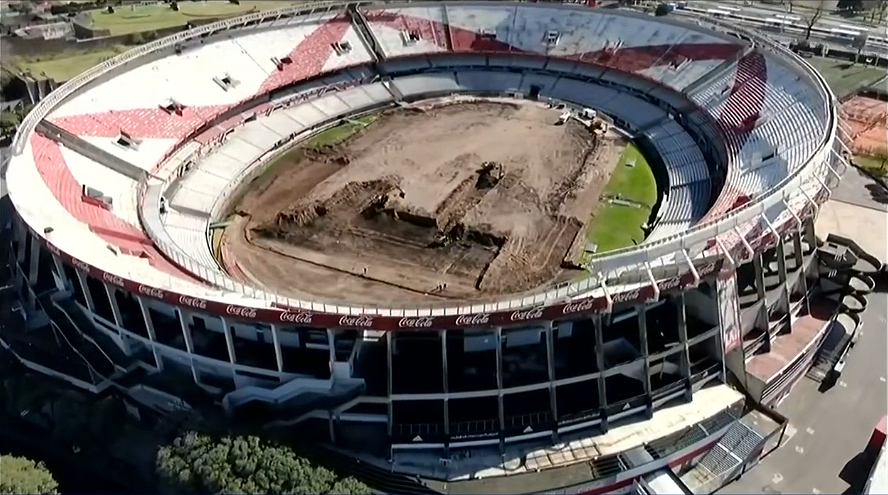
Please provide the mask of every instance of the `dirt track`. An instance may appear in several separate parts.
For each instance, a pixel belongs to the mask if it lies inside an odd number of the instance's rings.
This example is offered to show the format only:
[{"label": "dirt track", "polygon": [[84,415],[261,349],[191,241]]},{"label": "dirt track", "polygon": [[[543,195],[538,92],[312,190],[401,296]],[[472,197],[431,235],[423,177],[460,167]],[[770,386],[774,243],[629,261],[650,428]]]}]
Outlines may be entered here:
[{"label": "dirt track", "polygon": [[235,209],[244,216],[225,231],[224,241],[243,271],[269,288],[298,297],[398,305],[452,299],[473,299],[525,291],[572,275],[561,267],[576,238],[583,237],[584,227],[623,147],[610,137],[596,139],[578,122],[554,126],[561,111],[530,103],[473,102],[389,112],[367,128],[335,148],[296,152],[293,164],[241,198]]}]

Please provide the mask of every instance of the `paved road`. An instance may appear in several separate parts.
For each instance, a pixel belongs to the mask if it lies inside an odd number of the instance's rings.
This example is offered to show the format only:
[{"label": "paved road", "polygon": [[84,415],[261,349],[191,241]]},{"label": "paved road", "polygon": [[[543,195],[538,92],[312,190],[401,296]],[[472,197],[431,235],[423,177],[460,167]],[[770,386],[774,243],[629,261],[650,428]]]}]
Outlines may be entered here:
[{"label": "paved road", "polygon": [[888,191],[876,181],[854,167],[849,167],[845,173],[839,186],[833,192],[831,199],[854,205],[881,211],[888,211]]},{"label": "paved road", "polygon": [[788,434],[792,436],[785,444],[737,481],[725,487],[718,493],[731,494],[758,493],[859,493],[869,473],[869,467],[859,457],[879,419],[885,414],[888,397],[886,390],[886,323],[888,319],[888,294],[871,294],[868,298],[869,307],[862,316],[861,335],[837,384],[825,392],[818,391],[818,384],[804,377],[778,409],[791,420]]}]

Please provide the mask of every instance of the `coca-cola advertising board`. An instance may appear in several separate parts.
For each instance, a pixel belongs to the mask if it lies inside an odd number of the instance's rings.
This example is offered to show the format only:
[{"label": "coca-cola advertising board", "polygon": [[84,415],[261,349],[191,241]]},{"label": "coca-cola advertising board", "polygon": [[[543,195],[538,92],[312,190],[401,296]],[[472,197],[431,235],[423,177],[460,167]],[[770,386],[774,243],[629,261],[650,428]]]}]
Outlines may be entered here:
[{"label": "coca-cola advertising board", "polygon": [[[254,307],[211,300],[146,285],[100,269],[65,253],[41,237],[31,233],[41,241],[45,248],[56,254],[62,262],[73,266],[100,281],[119,287],[136,295],[164,301],[169,304],[189,310],[219,315],[232,320],[256,321],[287,326],[299,326],[321,328],[350,328],[387,331],[431,330],[435,329],[525,325],[532,322],[576,318],[608,310],[610,304],[644,302],[650,300],[658,291],[681,290],[691,287],[697,280],[690,271],[675,277],[659,281],[656,289],[651,285],[620,292],[610,289],[610,302],[604,294],[550,305],[494,312],[438,316],[414,316],[406,317],[365,314],[348,315],[317,312],[299,308],[290,308],[272,303],[271,307]],[[696,266],[699,278],[713,277],[722,268],[723,260],[715,260]]]},{"label": "coca-cola advertising board", "polygon": [[724,353],[726,354],[740,345],[742,336],[742,330],[736,276],[736,272],[732,270],[725,270],[718,274],[716,281],[717,302],[719,310],[718,313],[723,333]]}]

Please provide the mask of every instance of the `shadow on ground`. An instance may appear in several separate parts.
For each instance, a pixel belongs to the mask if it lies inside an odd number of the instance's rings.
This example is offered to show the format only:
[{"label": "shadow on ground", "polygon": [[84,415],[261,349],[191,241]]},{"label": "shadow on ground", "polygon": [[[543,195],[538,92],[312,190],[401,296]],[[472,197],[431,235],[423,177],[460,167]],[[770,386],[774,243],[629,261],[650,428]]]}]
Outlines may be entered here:
[{"label": "shadow on ground", "polygon": [[844,465],[838,476],[850,486],[843,492],[843,495],[850,495],[863,493],[870,472],[876,460],[876,454],[868,451],[862,451],[856,455]]}]

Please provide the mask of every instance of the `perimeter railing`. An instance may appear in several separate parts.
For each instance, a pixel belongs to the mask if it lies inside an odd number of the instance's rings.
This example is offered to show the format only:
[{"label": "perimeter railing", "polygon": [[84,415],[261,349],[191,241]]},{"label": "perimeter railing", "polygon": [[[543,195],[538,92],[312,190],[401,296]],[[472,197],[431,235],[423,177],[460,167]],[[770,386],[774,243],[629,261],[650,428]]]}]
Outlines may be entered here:
[{"label": "perimeter railing", "polygon": [[[803,186],[814,180],[824,184],[817,174],[825,164],[830,152],[830,144],[836,137],[835,97],[821,76],[803,59],[785,47],[753,31],[715,19],[704,19],[698,24],[708,24],[721,30],[739,33],[796,65],[797,72],[811,80],[822,95],[827,122],[827,132],[806,164],[794,170],[785,178],[752,201],[718,218],[698,225],[685,232],[640,245],[614,250],[591,257],[591,271],[604,277],[625,272],[627,267],[648,267],[662,263],[668,256],[687,251],[701,250],[710,240],[734,233],[736,229],[760,219],[768,209],[799,197]],[[394,316],[442,315],[500,311],[549,303],[578,295],[599,288],[599,278],[588,278],[577,282],[556,286],[539,293],[505,301],[445,308],[424,307],[414,308],[390,308],[346,306],[288,298],[240,283],[185,256],[170,254],[184,269],[224,290],[270,303],[313,311],[352,314],[376,314]],[[21,155],[27,138],[56,105],[91,81],[144,55],[208,34],[283,16],[337,9],[351,3],[333,0],[256,13],[203,26],[143,45],[104,62],[67,82],[38,104],[23,121],[13,141],[13,155]],[[160,240],[162,249],[169,249]],[[388,2],[373,2],[384,6]]]}]

